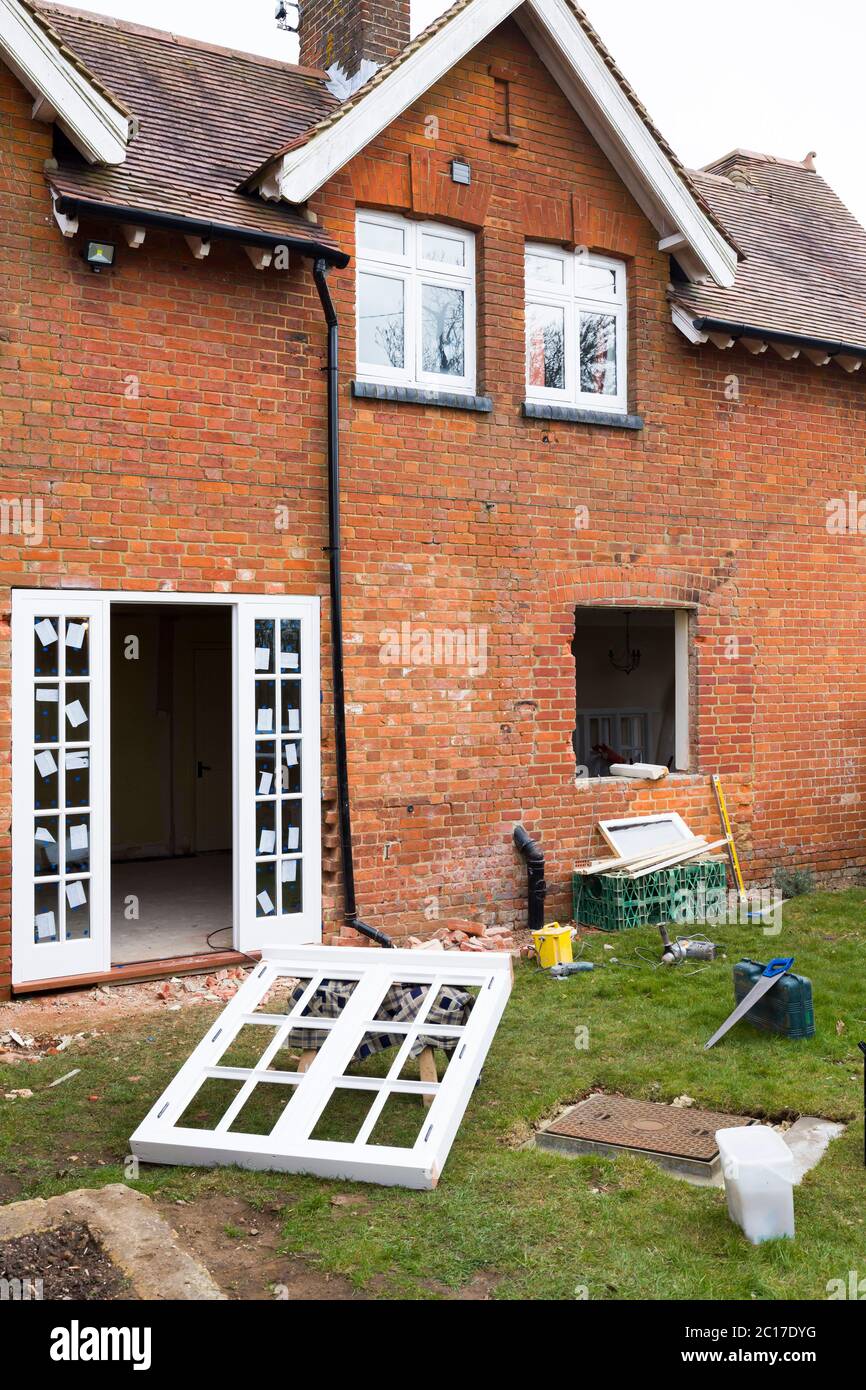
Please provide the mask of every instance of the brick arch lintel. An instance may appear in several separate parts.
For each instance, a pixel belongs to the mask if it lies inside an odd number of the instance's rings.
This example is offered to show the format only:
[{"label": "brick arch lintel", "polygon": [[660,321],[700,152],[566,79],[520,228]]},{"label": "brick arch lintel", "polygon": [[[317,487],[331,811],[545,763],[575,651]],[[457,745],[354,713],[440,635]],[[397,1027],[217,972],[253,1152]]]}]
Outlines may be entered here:
[{"label": "brick arch lintel", "polygon": [[668,567],[641,574],[631,567],[613,566],[591,566],[571,573],[555,572],[546,576],[545,605],[549,613],[562,614],[577,607],[685,607],[696,610],[698,615],[709,610],[727,610],[736,599],[736,586],[731,578],[720,579],[719,575],[709,575],[686,569],[676,571]]}]

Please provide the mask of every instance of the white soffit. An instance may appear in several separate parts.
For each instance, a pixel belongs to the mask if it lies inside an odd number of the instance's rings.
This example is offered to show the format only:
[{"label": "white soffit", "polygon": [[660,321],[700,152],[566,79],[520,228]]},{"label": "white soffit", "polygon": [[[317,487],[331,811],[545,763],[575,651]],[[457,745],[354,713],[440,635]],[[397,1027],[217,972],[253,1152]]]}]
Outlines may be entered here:
[{"label": "white soffit", "polygon": [[90,163],[113,165],[124,162],[130,131],[130,120],[107,99],[63,53],[19,0],[0,0],[0,57],[35,99],[40,116],[54,119]]},{"label": "white soffit", "polygon": [[[234,1165],[425,1189],[435,1188],[512,989],[511,957],[503,953],[444,952],[304,946],[264,952],[263,957],[131,1137],[131,1152],[146,1162],[200,1165]],[[404,1077],[407,1064],[420,1039],[449,1042],[450,1052],[435,1051],[436,1061],[448,1060],[441,1079]],[[475,998],[464,1024],[429,1022],[429,1014],[448,990],[469,992]],[[382,1003],[393,984],[419,987],[417,1012],[399,1022],[381,1010]],[[377,1076],[353,1060],[365,1037],[387,1034],[392,1042]],[[347,1000],[337,1018],[308,1010],[325,983],[346,983]],[[299,1070],[296,1054],[310,1048],[311,1031],[320,1045],[307,1052],[308,1070]],[[304,990],[294,1003],[291,997],[299,981]],[[317,1131],[340,1137],[311,1137]],[[223,1095],[215,1094],[214,1083],[221,1083]]]},{"label": "white soffit", "polygon": [[696,200],[585,32],[567,0],[474,0],[427,40],[369,93],[301,146],[279,157],[259,179],[270,188],[276,184],[280,197],[296,205],[305,202],[512,13],[544,63],[664,240],[675,237],[683,249],[682,262],[695,279],[707,275],[722,287],[734,284],[738,256]]}]

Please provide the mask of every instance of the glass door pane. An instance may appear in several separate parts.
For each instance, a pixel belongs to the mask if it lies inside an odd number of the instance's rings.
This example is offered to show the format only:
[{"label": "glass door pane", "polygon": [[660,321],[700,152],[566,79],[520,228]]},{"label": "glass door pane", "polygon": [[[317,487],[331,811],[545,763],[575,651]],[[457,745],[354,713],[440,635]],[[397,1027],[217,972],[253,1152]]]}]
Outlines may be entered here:
[{"label": "glass door pane", "polygon": [[318,602],[277,601],[240,606],[238,630],[241,820],[240,863],[240,944],[243,949],[321,940],[319,722]]},{"label": "glass door pane", "polygon": [[40,594],[13,594],[13,980],[20,983],[99,972],[108,966],[108,924],[102,907],[107,898],[101,876],[105,868],[104,778],[106,767],[103,673],[106,603],[97,598],[76,599],[47,591]]}]

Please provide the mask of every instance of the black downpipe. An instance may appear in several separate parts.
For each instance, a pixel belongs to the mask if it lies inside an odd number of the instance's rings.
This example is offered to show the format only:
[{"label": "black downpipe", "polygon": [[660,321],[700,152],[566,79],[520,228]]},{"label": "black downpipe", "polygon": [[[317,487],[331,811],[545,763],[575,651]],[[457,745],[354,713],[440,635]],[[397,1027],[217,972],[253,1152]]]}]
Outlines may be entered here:
[{"label": "black downpipe", "polygon": [[544,923],[544,912],[547,887],[544,876],[545,868],[545,858],[543,850],[537,842],[531,838],[523,826],[519,825],[514,828],[514,842],[527,864],[528,886],[528,927],[531,932],[542,930]]},{"label": "black downpipe", "polygon": [[314,278],[328,328],[327,365],[329,542],[330,592],[335,746],[340,839],[344,894],[344,918],[349,927],[386,948],[393,948],[393,943],[387,935],[360,920],[356,904],[347,749],[343,647],[339,441],[339,321],[327,282],[328,262],[320,259],[314,262]]}]

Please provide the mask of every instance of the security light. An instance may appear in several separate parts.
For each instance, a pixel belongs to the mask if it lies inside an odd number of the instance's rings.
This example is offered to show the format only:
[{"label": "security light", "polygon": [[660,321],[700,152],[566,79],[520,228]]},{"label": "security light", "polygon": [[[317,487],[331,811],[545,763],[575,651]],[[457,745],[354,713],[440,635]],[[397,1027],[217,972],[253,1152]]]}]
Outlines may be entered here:
[{"label": "security light", "polygon": [[116,250],[115,244],[106,242],[88,241],[85,248],[84,259],[94,273],[99,273],[105,268],[109,268],[114,265]]}]

